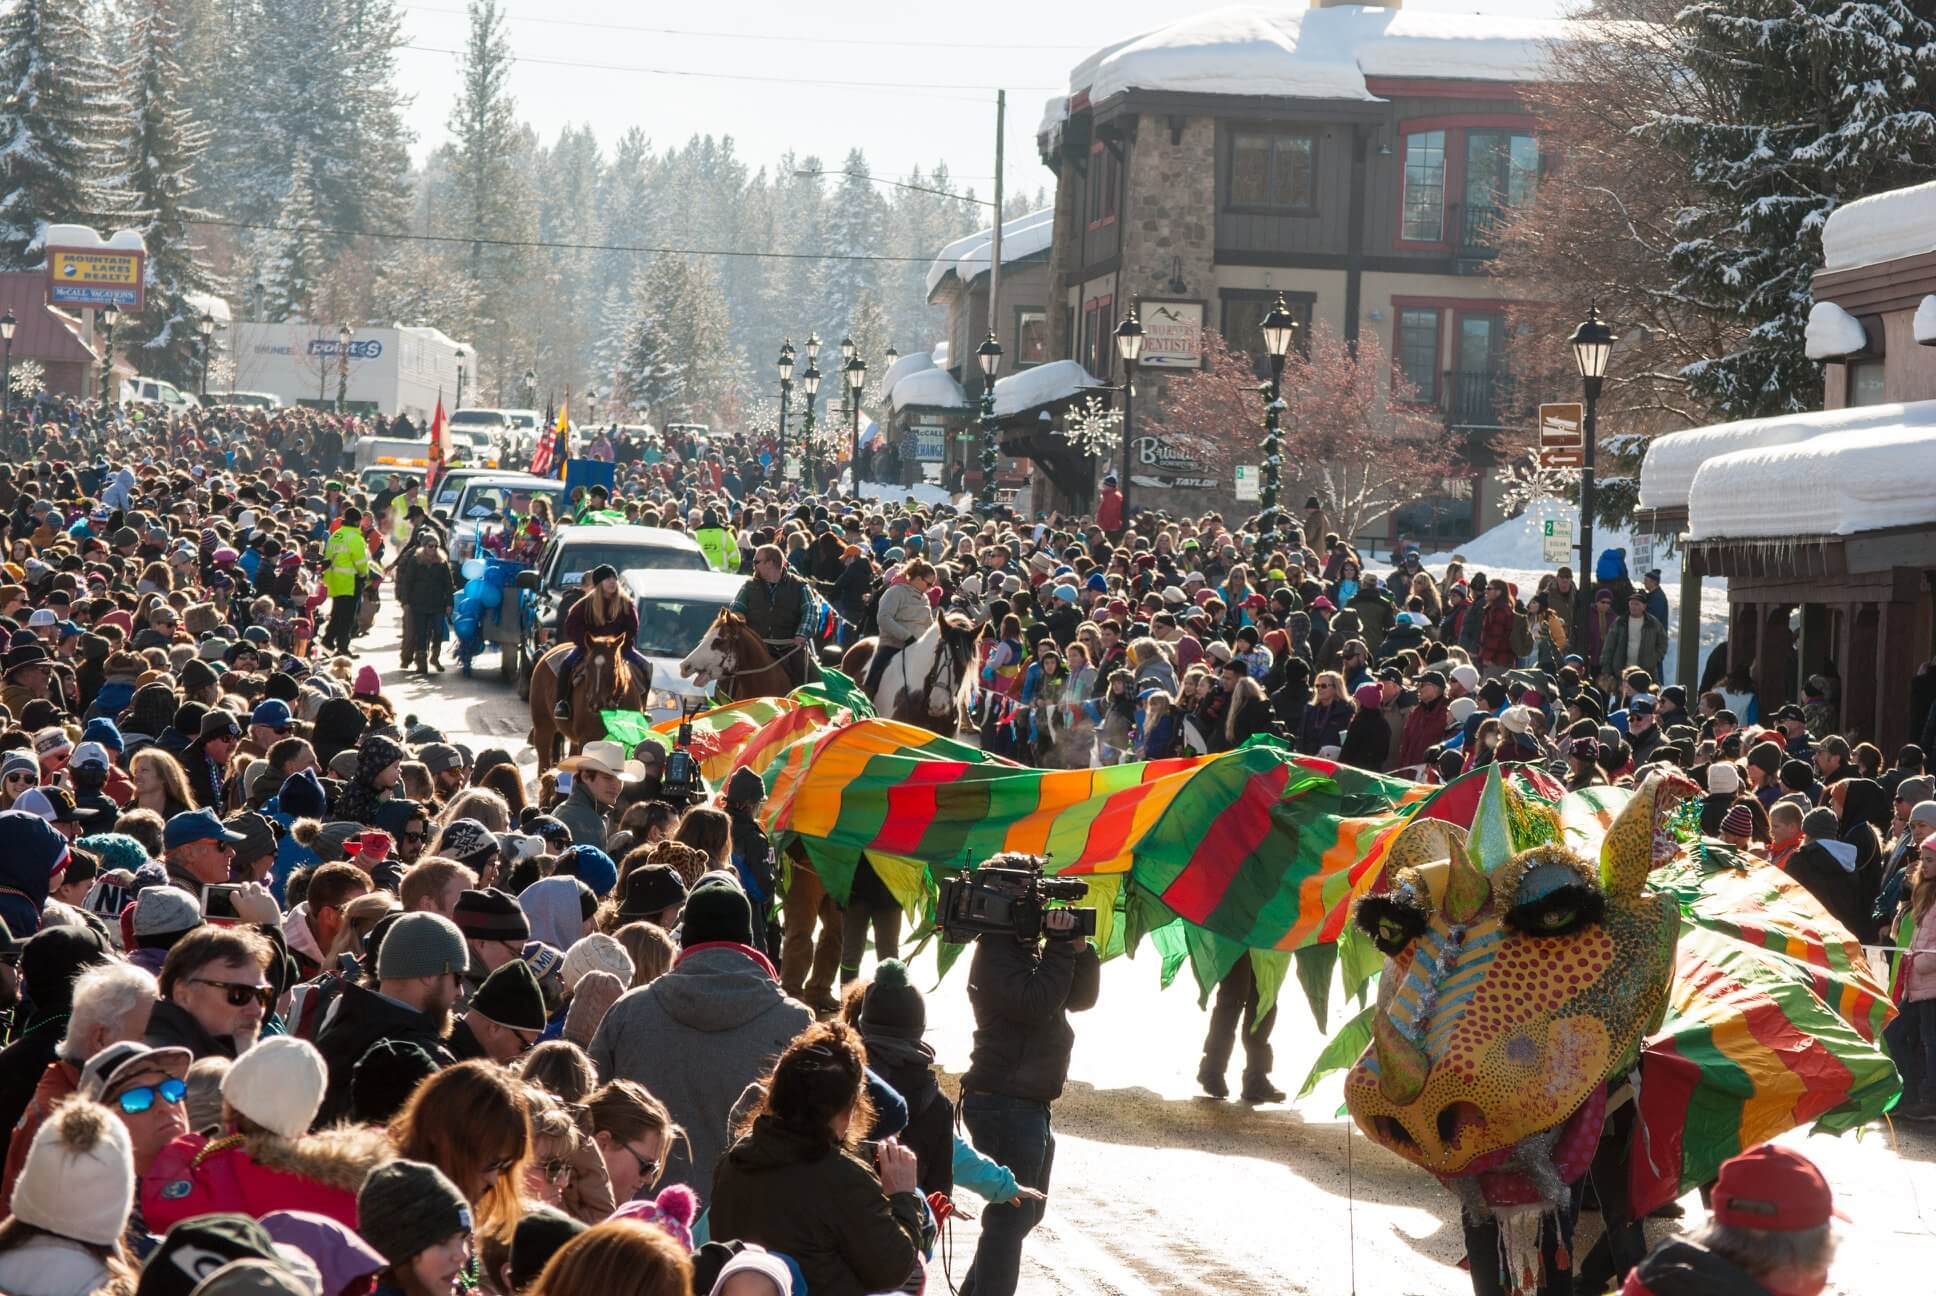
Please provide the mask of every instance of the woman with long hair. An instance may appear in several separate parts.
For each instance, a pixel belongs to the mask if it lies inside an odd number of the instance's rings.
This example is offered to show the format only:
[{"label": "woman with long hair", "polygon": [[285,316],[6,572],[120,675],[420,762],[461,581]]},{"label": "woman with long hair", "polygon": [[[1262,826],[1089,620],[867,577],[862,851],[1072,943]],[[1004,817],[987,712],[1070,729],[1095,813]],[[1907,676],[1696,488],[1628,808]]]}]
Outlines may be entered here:
[{"label": "woman with long hair", "polygon": [[673,1120],[665,1104],[636,1082],[617,1078],[591,1094],[586,1105],[593,1140],[603,1158],[614,1199],[621,1203],[657,1186],[670,1142],[684,1137],[684,1132]]},{"label": "woman with long hair", "polygon": [[711,869],[731,869],[731,819],[722,810],[704,806],[695,806],[685,813],[673,837],[674,841],[706,853]]},{"label": "woman with long hair", "polygon": [[1234,750],[1256,734],[1277,733],[1275,715],[1257,680],[1246,674],[1236,680],[1226,715],[1223,747]]},{"label": "woman with long hair", "polygon": [[[457,820],[466,818],[474,820],[496,834],[508,833],[515,821],[503,797],[489,789],[481,786],[465,789],[452,798],[436,817],[435,824],[440,836],[443,827]],[[439,854],[434,847],[441,844],[440,839],[425,854]]]},{"label": "woman with long hair", "polygon": [[532,1144],[528,1110],[523,1085],[494,1063],[474,1059],[448,1067],[422,1083],[389,1126],[390,1137],[401,1157],[433,1164],[456,1185],[473,1207],[477,1235],[496,1238],[507,1244],[526,1207],[520,1190]]},{"label": "woman with long hair", "polygon": [[0,809],[10,809],[17,798],[38,783],[39,766],[31,752],[23,749],[9,753],[4,762],[0,762]]},{"label": "woman with long hair", "polygon": [[196,802],[185,771],[176,757],[152,745],[137,752],[130,762],[130,773],[135,786],[135,797],[129,808],[152,810],[167,820],[194,807]]},{"label": "woman with long hair", "polygon": [[810,1292],[852,1294],[898,1289],[919,1263],[923,1224],[915,1154],[894,1140],[882,1140],[876,1155],[878,1174],[858,1153],[874,1116],[865,1091],[866,1055],[858,1034],[844,1022],[832,1021],[809,1027],[789,1044],[767,1081],[765,1096],[753,1119],[717,1167],[710,1209],[710,1230],[713,1241],[747,1240],[792,1257],[799,1265]]},{"label": "woman with long hair", "polygon": [[488,769],[480,779],[477,786],[495,793],[505,801],[511,821],[516,822],[530,801],[518,770],[515,765],[501,764]]},{"label": "woman with long hair", "polygon": [[341,955],[348,954],[361,961],[366,953],[365,938],[382,918],[402,908],[397,897],[387,890],[379,888],[352,899],[343,906],[341,926],[324,956],[323,963],[326,968],[333,968]]},{"label": "woman with long hair", "polygon": [[687,1250],[664,1229],[635,1219],[623,1218],[603,1222],[571,1239],[554,1254],[525,1296],[582,1296],[594,1292],[602,1296],[689,1296],[692,1280],[692,1264]]},{"label": "woman with long hair", "polygon": [[1902,1079],[1903,1105],[1896,1110],[1899,1117],[1921,1120],[1936,1117],[1936,836],[1922,842],[1907,890],[1906,916],[1914,923],[1913,934],[1904,950],[1899,1015],[1885,1031],[1885,1039]]},{"label": "woman with long hair", "polygon": [[650,683],[651,665],[635,646],[640,624],[636,606],[620,580],[616,568],[603,563],[590,573],[587,592],[572,605],[560,634],[561,641],[572,643],[572,649],[556,666],[556,697],[553,717],[562,722],[571,718],[570,692],[572,674],[590,651],[593,638],[618,638],[618,650],[639,681]]},{"label": "woman with long hair", "polygon": [[1319,672],[1313,686],[1313,695],[1304,710],[1296,745],[1299,752],[1306,755],[1317,755],[1325,746],[1339,746],[1352,717],[1352,706],[1341,674],[1333,669]]}]

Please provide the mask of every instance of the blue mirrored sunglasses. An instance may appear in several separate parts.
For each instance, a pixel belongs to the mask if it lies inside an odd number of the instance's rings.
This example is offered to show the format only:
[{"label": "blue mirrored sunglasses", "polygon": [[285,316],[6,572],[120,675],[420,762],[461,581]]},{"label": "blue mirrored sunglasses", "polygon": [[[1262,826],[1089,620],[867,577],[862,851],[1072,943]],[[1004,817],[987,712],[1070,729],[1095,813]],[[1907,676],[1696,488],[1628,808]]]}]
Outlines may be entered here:
[{"label": "blue mirrored sunglasses", "polygon": [[149,1110],[153,1105],[157,1096],[167,1103],[176,1104],[183,1102],[187,1088],[183,1080],[171,1078],[154,1085],[142,1086],[125,1091],[118,1095],[116,1100],[123,1111],[128,1114],[139,1114]]}]

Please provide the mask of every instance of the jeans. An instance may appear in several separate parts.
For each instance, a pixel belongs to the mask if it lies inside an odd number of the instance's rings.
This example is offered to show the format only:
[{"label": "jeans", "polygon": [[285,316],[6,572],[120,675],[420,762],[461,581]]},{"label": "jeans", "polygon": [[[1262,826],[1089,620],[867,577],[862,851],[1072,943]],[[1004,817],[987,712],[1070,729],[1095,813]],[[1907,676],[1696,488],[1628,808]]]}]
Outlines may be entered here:
[{"label": "jeans", "polygon": [[1885,1029],[1884,1038],[1886,1046],[1898,1070],[1902,1085],[1901,1107],[1924,1103],[1936,1103],[1936,999],[1901,1003],[1899,1014]]},{"label": "jeans", "polygon": [[[986,1156],[1011,1169],[1020,1185],[1048,1193],[1055,1148],[1048,1103],[972,1092],[962,1097],[961,1111],[975,1147]],[[974,1259],[960,1288],[961,1296],[1013,1296],[1018,1282],[1020,1257],[1026,1236],[1040,1222],[1047,1203],[1021,1202],[1010,1205],[988,1205],[982,1213],[982,1230]]]}]

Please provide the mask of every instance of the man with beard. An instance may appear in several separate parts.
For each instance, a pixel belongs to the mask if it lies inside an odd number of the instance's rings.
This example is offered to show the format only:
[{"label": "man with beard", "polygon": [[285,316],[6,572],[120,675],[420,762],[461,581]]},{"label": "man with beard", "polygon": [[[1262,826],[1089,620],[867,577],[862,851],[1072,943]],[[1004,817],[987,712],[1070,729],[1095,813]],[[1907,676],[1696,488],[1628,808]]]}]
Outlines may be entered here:
[{"label": "man with beard", "polygon": [[428,769],[431,775],[435,797],[441,806],[466,788],[467,780],[462,756],[454,746],[441,742],[431,742],[418,749],[417,757]]},{"label": "man with beard", "polygon": [[444,1043],[450,1032],[452,1008],[458,999],[469,960],[464,936],[449,919],[434,913],[413,911],[396,919],[384,933],[375,953],[378,981],[376,989],[345,983],[338,1009],[315,1039],[329,1070],[329,1083],[317,1124],[326,1126],[348,1114],[352,1074],[358,1060],[380,1040],[398,1040],[419,1045],[442,1067],[455,1061]]},{"label": "man with beard", "polygon": [[179,940],[169,951],[159,978],[160,1001],[153,1008],[145,1038],[152,1047],[186,1047],[196,1059],[217,1056],[233,1059],[253,1045],[274,1002],[275,990],[266,971],[275,952],[268,939],[252,928],[205,925]]}]

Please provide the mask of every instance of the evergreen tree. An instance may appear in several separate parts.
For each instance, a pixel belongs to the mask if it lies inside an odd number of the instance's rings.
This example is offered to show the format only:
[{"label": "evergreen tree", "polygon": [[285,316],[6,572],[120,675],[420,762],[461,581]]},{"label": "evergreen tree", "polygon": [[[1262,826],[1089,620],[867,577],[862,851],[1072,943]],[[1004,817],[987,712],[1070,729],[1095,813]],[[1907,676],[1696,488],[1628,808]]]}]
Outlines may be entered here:
[{"label": "evergreen tree", "polygon": [[635,320],[628,338],[621,375],[623,390],[630,404],[645,408],[655,422],[687,420],[709,421],[733,401],[740,364],[730,338],[730,319],[716,271],[709,258],[666,253],[654,256],[635,282]]},{"label": "evergreen tree", "polygon": [[0,15],[0,270],[32,270],[45,265],[43,236],[47,224],[71,222],[99,226],[107,212],[119,205],[119,196],[107,192],[115,126],[107,109],[113,98],[110,74],[94,55],[82,0],[17,0]]},{"label": "evergreen tree", "polygon": [[1670,263],[1675,294],[1709,312],[1753,322],[1744,343],[1730,354],[1693,363],[1683,371],[1694,392],[1732,419],[1807,408],[1820,400],[1820,369],[1804,355],[1804,327],[1811,303],[1810,278],[1821,260],[1821,230],[1830,212],[1843,201],[1936,177],[1936,28],[1925,7],[1898,2],[1844,4],[1837,0],[1699,0],[1681,11],[1687,73],[1701,84],[1708,115],[1657,114],[1649,130],[1684,160],[1706,198],[1681,213]]},{"label": "evergreen tree", "polygon": [[674,334],[679,295],[683,293],[683,267],[678,257],[661,255],[653,257],[634,279],[632,319],[622,359],[622,390],[629,404],[644,409],[655,422],[663,423],[685,397],[684,374],[677,358],[677,339]]},{"label": "evergreen tree", "polygon": [[881,200],[872,181],[864,153],[858,149],[849,151],[827,214],[825,251],[833,256],[825,264],[825,305],[831,338],[850,334],[855,307],[864,294],[878,294],[878,262],[866,259],[879,255],[883,221]]},{"label": "evergreen tree", "polygon": [[180,100],[184,75],[174,56],[180,38],[166,0],[143,0],[130,36],[131,54],[119,73],[130,97],[132,132],[125,167],[129,192],[146,245],[146,308],[142,317],[128,323],[127,346],[141,353],[141,372],[182,382],[199,373],[201,341],[197,326],[203,309],[191,304],[190,297],[211,293],[217,285],[189,226],[201,214],[189,205],[195,167],[207,143],[207,131],[193,122]]},{"label": "evergreen tree", "polygon": [[475,240],[465,259],[466,272],[487,316],[507,321],[513,314],[528,262],[528,250],[489,244],[483,240],[520,240],[536,234],[530,220],[529,187],[519,163],[532,152],[519,127],[508,87],[512,61],[504,17],[496,0],[471,0],[461,86],[449,116],[451,198],[440,211],[445,231]]},{"label": "evergreen tree", "polygon": [[321,208],[307,154],[299,151],[295,158],[288,194],[276,219],[274,236],[266,243],[270,253],[262,280],[265,288],[265,313],[271,322],[309,319],[328,264],[327,247],[320,214]]}]

